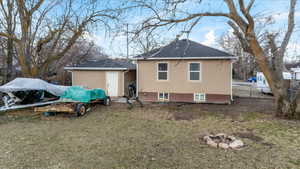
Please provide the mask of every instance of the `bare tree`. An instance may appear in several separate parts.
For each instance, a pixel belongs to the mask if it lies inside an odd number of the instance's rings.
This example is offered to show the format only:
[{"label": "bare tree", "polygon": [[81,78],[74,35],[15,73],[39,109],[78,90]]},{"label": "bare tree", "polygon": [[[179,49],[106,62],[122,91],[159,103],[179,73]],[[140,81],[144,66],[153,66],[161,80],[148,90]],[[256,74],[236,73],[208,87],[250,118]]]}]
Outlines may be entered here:
[{"label": "bare tree", "polygon": [[15,2],[15,7],[17,10],[19,32],[12,34],[5,32],[0,32],[0,36],[13,40],[16,47],[18,62],[25,77],[40,77],[47,73],[49,66],[56,61],[65,56],[65,55],[88,28],[88,27],[97,23],[101,23],[107,27],[112,20],[116,19],[120,13],[120,10],[107,8],[101,10],[97,8],[100,5],[101,1],[91,1],[87,2],[70,0],[56,0],[52,1],[42,0],[10,0]]},{"label": "bare tree", "polygon": [[46,80],[51,81],[55,81],[60,82],[60,84],[70,85],[71,83],[71,78],[70,73],[64,70],[65,65],[66,66],[75,66],[84,62],[88,60],[97,60],[103,58],[107,58],[108,56],[109,55],[105,54],[102,48],[96,45],[92,42],[90,42],[82,38],[80,38],[71,48],[65,55],[65,56],[57,60],[48,67],[48,74]]},{"label": "bare tree", "polygon": [[146,53],[158,48],[165,44],[171,40],[164,39],[157,33],[153,32],[149,32],[145,31],[147,32],[141,32],[139,35],[133,34],[134,35],[131,41],[133,48],[136,54]]},{"label": "bare tree", "polygon": [[13,71],[13,59],[15,51],[13,38],[9,38],[15,34],[16,24],[17,15],[16,2],[13,0],[7,0],[4,2],[5,1],[0,1],[0,14],[1,12],[0,25],[1,29],[9,36],[6,40],[6,47],[4,51],[5,56],[3,61],[5,62],[3,69],[5,66],[5,71],[3,72],[4,76],[2,77],[4,77],[3,81],[6,82],[11,80]]},{"label": "bare tree", "polygon": [[[159,1],[155,0],[141,0],[134,3],[147,11],[149,16],[141,25],[137,32],[138,33],[144,30],[155,29],[162,27],[167,27],[171,28],[184,22],[186,30],[188,33],[198,24],[202,17],[222,17],[227,18],[229,26],[233,29],[235,34],[241,43],[244,50],[254,56],[257,64],[258,64],[260,69],[264,74],[276,99],[277,115],[287,117],[300,119],[300,113],[296,113],[297,101],[300,95],[300,91],[298,88],[296,92],[291,93],[289,81],[284,80],[282,73],[285,69],[284,60],[283,58],[292,35],[295,25],[295,9],[297,0],[289,0],[289,6],[290,4],[287,29],[282,38],[280,43],[278,42],[280,37],[276,34],[270,33],[264,30],[264,34],[267,34],[268,43],[271,48],[270,53],[266,52],[263,47],[264,43],[260,41],[260,36],[255,31],[257,24],[251,11],[256,0],[249,0],[246,5],[245,0],[223,0],[228,12],[223,12],[227,10],[215,11],[206,10],[202,8],[207,6],[202,4],[207,1],[203,0],[197,1],[181,0],[175,1],[163,0]],[[192,3],[188,6],[193,6],[193,10],[190,10],[179,8],[186,3]]]}]

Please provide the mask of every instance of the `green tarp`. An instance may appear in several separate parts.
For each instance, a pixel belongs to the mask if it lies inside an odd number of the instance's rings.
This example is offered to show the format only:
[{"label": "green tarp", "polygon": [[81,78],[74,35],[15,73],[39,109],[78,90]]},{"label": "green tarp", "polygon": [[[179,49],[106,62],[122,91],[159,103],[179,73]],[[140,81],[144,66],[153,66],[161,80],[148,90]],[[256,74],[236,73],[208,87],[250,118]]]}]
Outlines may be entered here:
[{"label": "green tarp", "polygon": [[85,89],[79,86],[71,86],[66,90],[60,98],[63,99],[70,99],[70,100],[82,102],[87,103],[91,101],[92,100],[100,99],[102,100],[107,98],[105,91],[101,89]]}]

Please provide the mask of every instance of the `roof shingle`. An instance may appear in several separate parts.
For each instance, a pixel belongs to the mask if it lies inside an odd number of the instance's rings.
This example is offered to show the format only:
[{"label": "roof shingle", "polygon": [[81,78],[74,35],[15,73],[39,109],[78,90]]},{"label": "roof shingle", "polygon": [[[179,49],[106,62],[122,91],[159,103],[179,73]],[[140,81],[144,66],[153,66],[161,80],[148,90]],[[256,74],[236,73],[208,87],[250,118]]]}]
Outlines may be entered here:
[{"label": "roof shingle", "polygon": [[107,58],[103,59],[95,60],[90,60],[72,67],[79,68],[104,68],[102,69],[108,68],[106,69],[113,68],[118,68],[123,69],[121,68],[128,69],[136,69],[135,64],[131,63],[129,60],[123,59],[114,59]]},{"label": "roof shingle", "polygon": [[221,58],[226,58],[226,57],[230,58],[234,56],[220,50],[209,47],[193,41],[187,39],[183,39],[181,40],[176,40],[165,46],[137,56],[135,58],[139,59],[140,58],[154,58],[152,59],[159,58],[205,58],[209,57],[211,58],[215,57],[216,59]]}]

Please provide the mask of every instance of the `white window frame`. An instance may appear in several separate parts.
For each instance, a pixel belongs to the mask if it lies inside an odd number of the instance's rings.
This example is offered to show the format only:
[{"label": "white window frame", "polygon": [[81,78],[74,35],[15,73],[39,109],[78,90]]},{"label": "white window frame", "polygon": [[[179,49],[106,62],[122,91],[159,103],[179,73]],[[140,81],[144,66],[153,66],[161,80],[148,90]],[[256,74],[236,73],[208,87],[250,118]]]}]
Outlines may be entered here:
[{"label": "white window frame", "polygon": [[[204,93],[194,93],[194,102],[205,102],[206,100],[206,94]],[[198,95],[203,95],[204,97],[204,99],[202,100],[196,99],[197,94]]]},{"label": "white window frame", "polygon": [[[187,65],[188,69],[188,73],[187,71],[188,77],[188,81],[195,82],[201,82],[202,80],[202,63],[200,62],[188,62],[188,67]],[[199,80],[191,80],[190,77],[190,72],[199,72]],[[199,64],[199,71],[191,71],[190,68],[190,64],[193,64],[191,63],[195,63]]]},{"label": "white window frame", "polygon": [[[170,95],[168,92],[158,92],[158,100],[161,101],[169,101]],[[168,98],[166,100],[165,98],[165,94],[168,94]],[[160,94],[163,94],[163,98],[160,98]]]},{"label": "white window frame", "polygon": [[[169,79],[169,63],[167,62],[158,62],[157,65],[157,81],[168,81]],[[159,79],[159,72],[167,72],[167,79],[166,80],[164,79]],[[167,64],[167,71],[159,71],[159,64]]]}]

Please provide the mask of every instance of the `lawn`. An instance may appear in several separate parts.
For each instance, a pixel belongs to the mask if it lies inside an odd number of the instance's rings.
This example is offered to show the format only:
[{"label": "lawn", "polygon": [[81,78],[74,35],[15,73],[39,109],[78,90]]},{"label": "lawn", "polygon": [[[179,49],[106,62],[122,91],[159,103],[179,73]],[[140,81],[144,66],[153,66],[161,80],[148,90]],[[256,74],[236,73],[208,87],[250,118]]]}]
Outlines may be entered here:
[{"label": "lawn", "polygon": [[[180,169],[209,169],[258,168],[275,169],[300,168],[300,123],[296,121],[290,121],[274,118],[270,113],[272,109],[272,100],[268,99],[238,99],[236,104],[230,105],[212,105],[208,104],[178,105],[173,104],[169,105],[155,104],[147,105],[143,108],[135,107],[130,110],[124,104],[114,104],[109,107],[100,106],[96,107],[87,115],[79,118],[61,115],[56,117],[46,118],[36,115],[32,115],[30,111],[4,114],[0,118],[0,168],[34,168],[53,169],[57,168],[70,169],[92,168],[115,169],[165,169],[169,168]],[[247,144],[242,150],[226,150],[213,148],[206,145],[202,140],[203,135],[210,133],[218,133],[221,132],[231,134],[240,138]]]}]

